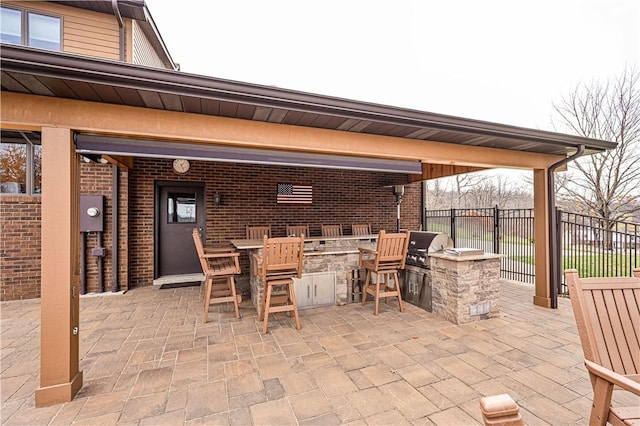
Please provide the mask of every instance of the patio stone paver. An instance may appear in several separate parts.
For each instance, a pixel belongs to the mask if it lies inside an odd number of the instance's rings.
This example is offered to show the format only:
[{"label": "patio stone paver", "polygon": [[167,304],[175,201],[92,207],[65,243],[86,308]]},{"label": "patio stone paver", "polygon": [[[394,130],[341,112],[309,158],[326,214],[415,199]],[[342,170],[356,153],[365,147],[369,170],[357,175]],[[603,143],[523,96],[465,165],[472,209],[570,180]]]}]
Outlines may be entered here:
[{"label": "patio stone paver", "polygon": [[[242,319],[236,319],[230,307],[223,305],[212,307],[208,324],[203,324],[199,288],[191,287],[163,290],[153,287],[136,288],[119,295],[81,298],[81,323],[80,362],[85,384],[73,402],[35,409],[34,392],[39,385],[40,300],[4,302],[0,305],[1,324],[0,355],[0,418],[3,425],[129,424],[134,425],[218,424],[239,425],[325,425],[342,424],[357,425],[402,424],[421,425],[482,424],[478,401],[483,396],[507,392],[519,403],[526,424],[586,425],[592,393],[569,301],[561,298],[557,311],[531,305],[532,287],[505,281],[501,297],[502,314],[497,318],[458,326],[407,303],[404,312],[399,312],[393,302],[374,317],[372,304],[325,307],[300,311],[302,330],[296,330],[290,318],[280,313],[270,320],[268,335],[262,334],[255,310],[247,300],[241,304]],[[614,399],[621,404],[639,404],[636,398],[614,394]]]},{"label": "patio stone paver", "polygon": [[250,408],[253,424],[260,425],[280,425],[284,426],[289,425],[297,425],[298,421],[287,399],[284,398],[276,400],[262,403],[254,405]]}]

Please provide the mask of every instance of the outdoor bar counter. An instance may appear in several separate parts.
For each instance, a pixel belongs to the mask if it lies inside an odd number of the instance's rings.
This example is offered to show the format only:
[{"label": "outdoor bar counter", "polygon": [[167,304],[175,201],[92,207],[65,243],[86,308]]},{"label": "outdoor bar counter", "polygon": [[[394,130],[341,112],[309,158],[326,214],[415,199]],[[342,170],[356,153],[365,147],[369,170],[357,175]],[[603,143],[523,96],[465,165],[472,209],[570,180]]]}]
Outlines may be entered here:
[{"label": "outdoor bar counter", "polygon": [[456,324],[462,324],[498,316],[500,311],[500,263],[503,255],[488,253],[466,256],[456,256],[441,252],[429,253],[430,269],[430,276],[432,288],[432,312]]},{"label": "outdoor bar counter", "polygon": [[[377,234],[368,235],[329,237],[305,237],[305,247],[302,278],[296,281],[295,288],[298,307],[302,309],[309,307],[347,303],[348,291],[348,277],[353,269],[358,269],[359,247],[376,249]],[[256,310],[260,313],[260,302],[264,288],[263,284],[255,274],[254,263],[254,254],[261,254],[263,246],[263,240],[232,239],[231,244],[239,250],[247,250],[250,264],[249,277],[251,292],[251,298]]]}]

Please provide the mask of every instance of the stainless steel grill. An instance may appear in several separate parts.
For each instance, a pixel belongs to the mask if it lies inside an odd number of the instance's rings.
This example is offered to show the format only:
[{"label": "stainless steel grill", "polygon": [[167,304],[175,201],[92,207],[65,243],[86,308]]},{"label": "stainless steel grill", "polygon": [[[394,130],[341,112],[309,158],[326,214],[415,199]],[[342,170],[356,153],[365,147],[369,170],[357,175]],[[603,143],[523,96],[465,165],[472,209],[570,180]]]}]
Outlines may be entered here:
[{"label": "stainless steel grill", "polygon": [[453,248],[453,241],[447,234],[443,233],[431,232],[414,231],[410,233],[409,247],[407,254],[406,265],[429,268],[428,259],[428,253],[439,251],[449,248]]},{"label": "stainless steel grill", "polygon": [[429,253],[440,251],[453,247],[453,241],[447,234],[443,233],[414,231],[410,233],[410,238],[405,269],[402,275],[402,296],[403,300],[422,308],[430,312],[432,311],[432,294],[431,281],[429,269]]}]

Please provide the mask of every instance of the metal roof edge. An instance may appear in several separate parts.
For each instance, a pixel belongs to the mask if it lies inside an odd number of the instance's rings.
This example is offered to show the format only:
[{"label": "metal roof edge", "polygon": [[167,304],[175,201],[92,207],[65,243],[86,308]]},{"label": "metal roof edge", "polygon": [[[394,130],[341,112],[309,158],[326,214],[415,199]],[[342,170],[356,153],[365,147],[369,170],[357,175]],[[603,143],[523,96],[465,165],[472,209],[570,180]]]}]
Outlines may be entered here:
[{"label": "metal roof edge", "polygon": [[1,43],[2,49],[0,68],[13,71],[31,72],[45,76],[76,79],[80,81],[117,85],[144,90],[148,90],[258,105],[368,120],[393,124],[406,125],[508,138],[547,144],[574,147],[584,145],[589,149],[599,151],[615,148],[617,144],[613,142],[553,132],[421,111],[417,110],[322,95],[212,77],[95,58]]}]

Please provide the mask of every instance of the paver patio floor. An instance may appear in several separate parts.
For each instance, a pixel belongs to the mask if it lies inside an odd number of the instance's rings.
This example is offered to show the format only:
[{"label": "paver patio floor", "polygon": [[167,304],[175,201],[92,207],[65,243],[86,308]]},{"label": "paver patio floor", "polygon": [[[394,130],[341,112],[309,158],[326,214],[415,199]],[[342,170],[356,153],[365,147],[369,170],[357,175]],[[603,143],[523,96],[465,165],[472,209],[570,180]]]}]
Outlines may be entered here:
[{"label": "paver patio floor", "polygon": [[[381,306],[380,316],[373,316],[373,303],[309,309],[300,312],[302,329],[297,331],[288,317],[281,313],[269,322],[269,334],[262,334],[255,310],[247,300],[241,304],[242,319],[236,319],[230,306],[212,307],[208,324],[203,324],[199,288],[191,287],[161,290],[157,287],[137,288],[120,295],[81,298],[80,354],[85,386],[72,402],[36,409],[33,394],[39,385],[40,307],[39,299],[1,303],[1,424],[140,424],[325,425],[342,424],[365,425],[405,424],[426,425],[481,424],[479,397],[507,392],[517,401],[526,424],[586,425],[592,394],[569,300],[560,298],[558,310],[534,307],[532,286],[506,282],[502,286],[501,317],[458,326],[407,303],[403,313],[398,312],[396,302]],[[639,401],[616,395],[617,403],[633,404]]]}]

